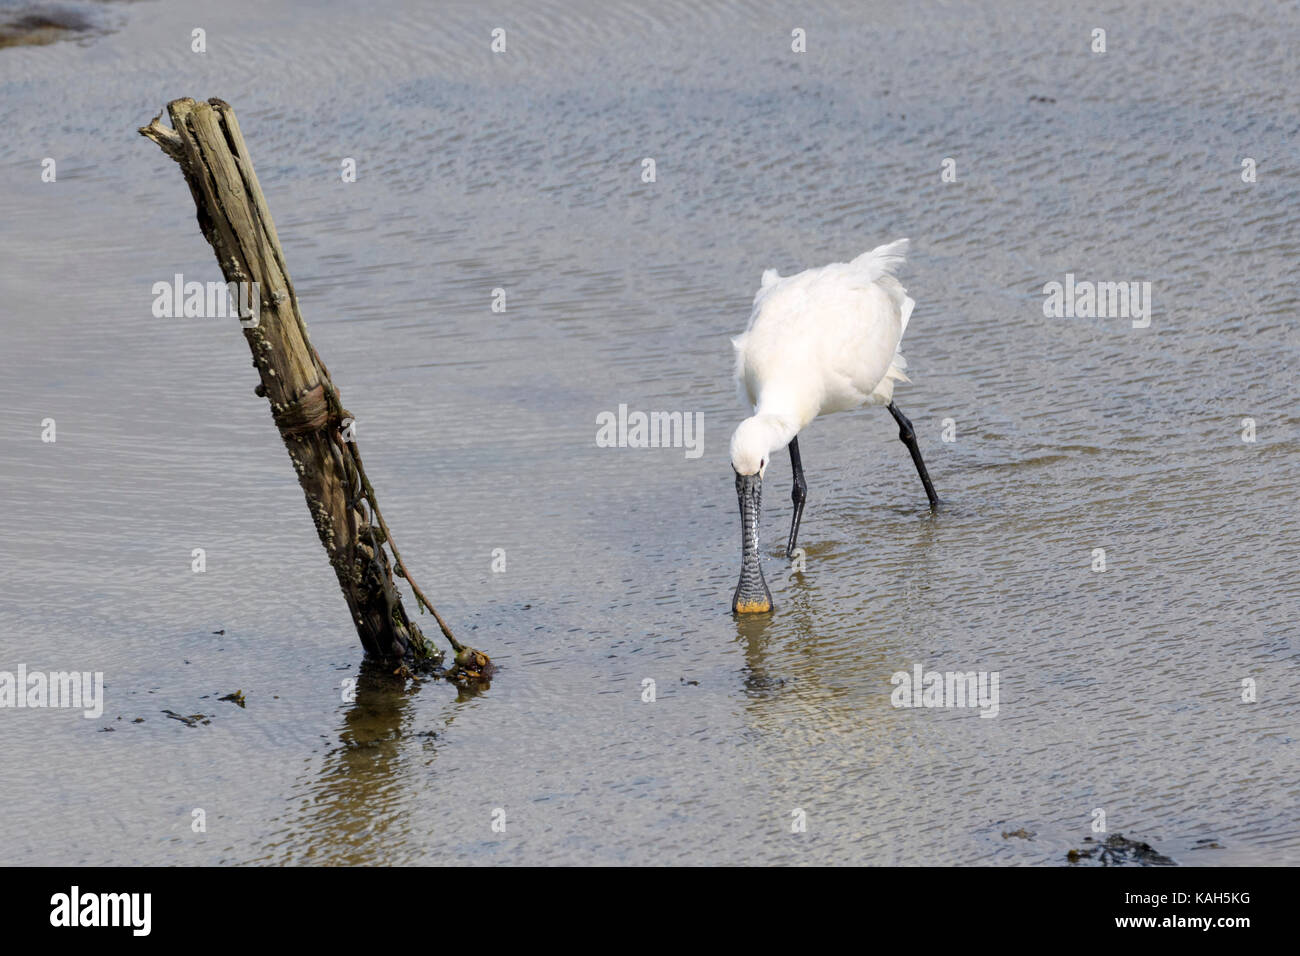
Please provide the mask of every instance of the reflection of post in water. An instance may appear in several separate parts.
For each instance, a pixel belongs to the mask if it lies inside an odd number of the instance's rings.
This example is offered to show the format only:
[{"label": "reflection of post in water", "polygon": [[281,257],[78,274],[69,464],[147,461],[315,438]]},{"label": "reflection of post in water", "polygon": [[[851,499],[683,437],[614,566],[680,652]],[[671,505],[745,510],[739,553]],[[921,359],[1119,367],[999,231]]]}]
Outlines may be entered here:
[{"label": "reflection of post in water", "polygon": [[311,798],[305,814],[294,826],[296,840],[305,839],[307,862],[347,864],[373,862],[391,857],[390,847],[420,845],[409,830],[412,824],[401,803],[411,791],[404,779],[427,773],[436,757],[437,738],[454,720],[459,704],[478,693],[479,688],[460,688],[458,699],[443,712],[443,722],[438,731],[415,728],[429,726],[428,706],[415,708],[422,682],[395,676],[389,667],[366,660],[361,663],[354,702],[344,714],[337,745],[327,753],[318,778],[310,784]]},{"label": "reflection of post in water", "polygon": [[[400,779],[404,731],[410,716],[412,695],[406,681],[392,675],[388,668],[363,661],[358,678],[355,701],[345,714],[338,746],[328,753],[317,784],[314,808],[317,824],[306,829],[332,844],[330,853],[366,852],[366,842],[400,842],[401,834],[389,834],[389,825],[406,826],[395,804],[403,788],[394,785]],[[430,732],[425,743],[433,743],[434,737]]]}]

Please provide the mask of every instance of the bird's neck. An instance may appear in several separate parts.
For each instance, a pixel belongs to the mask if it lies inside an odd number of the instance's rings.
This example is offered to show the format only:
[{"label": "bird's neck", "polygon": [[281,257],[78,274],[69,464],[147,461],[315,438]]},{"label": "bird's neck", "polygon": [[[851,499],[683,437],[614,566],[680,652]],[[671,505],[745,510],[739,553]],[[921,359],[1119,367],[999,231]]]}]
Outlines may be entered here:
[{"label": "bird's neck", "polygon": [[786,447],[799,431],[799,424],[795,416],[778,411],[772,411],[761,405],[752,418],[763,425],[769,437],[769,454]]}]

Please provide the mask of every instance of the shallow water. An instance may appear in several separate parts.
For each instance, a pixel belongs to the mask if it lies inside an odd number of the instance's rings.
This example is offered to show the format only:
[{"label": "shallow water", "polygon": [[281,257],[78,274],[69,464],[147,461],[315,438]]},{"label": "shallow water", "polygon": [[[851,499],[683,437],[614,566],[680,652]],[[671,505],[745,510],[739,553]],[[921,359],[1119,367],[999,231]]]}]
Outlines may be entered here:
[{"label": "shallow water", "polygon": [[[1243,3],[1194,12],[1178,4],[820,4],[793,19],[776,4],[450,4],[313,4],[81,4],[103,29],[78,39],[0,50],[0,295],[4,332],[0,374],[0,669],[104,671],[108,704],[97,721],[68,710],[0,710],[0,861],[8,863],[1063,863],[1104,809],[1107,825],[1187,865],[1300,862],[1297,672],[1297,288],[1297,5]],[[178,169],[134,130],[180,95],[221,96],[237,109],[315,342],[351,408],[386,515],[424,592],[501,670],[477,696],[434,682],[406,692],[372,676],[345,702],[340,682],[358,674],[361,650],[232,323],[151,317],[154,281],[220,278]],[[904,281],[918,303],[904,344],[914,384],[898,388],[946,507],[933,517],[890,416],[876,408],[817,421],[800,439],[810,492],[801,535],[806,571],[784,560],[790,469],[783,453],[768,471],[762,532],[775,616],[738,622],[726,610],[739,566],[739,530],[726,442],[740,417],[728,338],[743,328],[760,273],[839,261],[903,234],[915,241]],[[893,708],[890,675],[924,668],[999,672],[1000,710]],[[1078,279],[1151,282],[1150,327],[1121,318],[1045,318],[1044,283]],[[596,447],[596,415],[619,407],[701,414],[704,451]],[[1107,53],[1089,52],[1093,27],[1107,28]],[[357,159],[358,182],[340,182],[341,158]],[[807,29],[808,53],[791,53],[792,28]],[[193,27],[207,30],[208,53],[189,51]],[[57,183],[39,180],[45,156],[57,159]],[[504,55],[488,49],[496,26],[508,31]],[[1242,158],[1258,160],[1257,182],[1241,181]],[[42,419],[56,419],[57,443],[40,441]],[[211,715],[192,728],[161,712]],[[655,158],[657,182],[641,182],[642,158]],[[247,709],[215,700],[241,688]]]}]

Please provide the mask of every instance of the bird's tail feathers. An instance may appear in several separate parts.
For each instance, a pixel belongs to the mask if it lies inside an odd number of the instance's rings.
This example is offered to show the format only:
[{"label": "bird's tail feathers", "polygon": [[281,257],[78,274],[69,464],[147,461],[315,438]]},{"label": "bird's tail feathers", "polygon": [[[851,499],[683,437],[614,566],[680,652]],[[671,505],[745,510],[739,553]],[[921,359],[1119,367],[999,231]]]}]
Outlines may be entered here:
[{"label": "bird's tail feathers", "polygon": [[850,265],[863,273],[863,281],[873,282],[886,275],[892,275],[905,263],[910,243],[910,239],[905,238],[880,246],[855,258]]}]

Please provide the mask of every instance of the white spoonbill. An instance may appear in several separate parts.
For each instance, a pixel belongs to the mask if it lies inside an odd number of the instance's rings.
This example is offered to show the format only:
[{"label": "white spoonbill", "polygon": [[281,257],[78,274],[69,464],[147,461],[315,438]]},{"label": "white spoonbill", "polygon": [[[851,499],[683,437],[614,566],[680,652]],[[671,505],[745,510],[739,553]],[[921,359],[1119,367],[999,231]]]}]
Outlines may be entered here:
[{"label": "white spoonbill", "polygon": [[892,401],[895,382],[909,382],[899,345],[915,303],[893,274],[906,261],[907,238],[877,247],[847,263],[836,263],[783,278],[772,268],[763,273],[746,331],[734,340],[737,382],[755,414],[741,422],[732,436],[730,449],[742,522],[742,569],[731,607],[735,613],[761,613],[773,610],[771,596],[762,573],[758,544],[762,478],[773,454],[788,445],[793,472],[793,514],[786,555],[792,557],[807,492],[796,435],[818,416],[868,405],[885,405],[896,419],[933,509],[940,504],[921,456],[912,425]]}]

